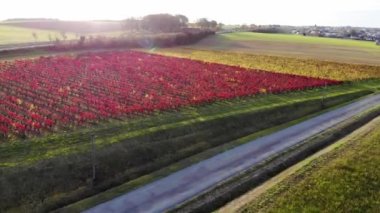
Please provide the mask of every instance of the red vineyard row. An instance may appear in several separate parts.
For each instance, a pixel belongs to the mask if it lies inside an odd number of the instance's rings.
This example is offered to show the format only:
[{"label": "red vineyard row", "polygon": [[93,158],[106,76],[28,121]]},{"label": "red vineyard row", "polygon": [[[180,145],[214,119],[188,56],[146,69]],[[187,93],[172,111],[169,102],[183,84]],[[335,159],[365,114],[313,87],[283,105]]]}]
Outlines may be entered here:
[{"label": "red vineyard row", "polygon": [[33,60],[21,60],[0,63],[0,135],[16,134],[14,135],[37,134],[42,131],[51,129],[56,126],[80,125],[84,123],[136,114],[148,113],[157,110],[167,110],[185,106],[252,95],[260,93],[276,93],[341,83],[337,81],[319,79],[267,72],[258,70],[249,70],[243,68],[170,57],[131,51],[119,52],[90,53],[74,57],[69,56],[43,57]]}]

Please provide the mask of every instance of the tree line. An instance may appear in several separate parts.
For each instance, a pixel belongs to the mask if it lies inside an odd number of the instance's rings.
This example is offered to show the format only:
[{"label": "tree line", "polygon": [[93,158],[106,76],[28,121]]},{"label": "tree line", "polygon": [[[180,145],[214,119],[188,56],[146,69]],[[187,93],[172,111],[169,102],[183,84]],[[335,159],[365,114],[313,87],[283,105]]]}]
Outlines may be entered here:
[{"label": "tree line", "polygon": [[180,29],[186,28],[190,26],[205,29],[216,30],[220,24],[214,20],[209,20],[205,18],[198,19],[195,23],[189,23],[189,19],[185,16],[180,14],[179,15],[161,14],[152,14],[139,18],[129,18],[124,21],[124,26],[126,30],[133,31],[138,31],[161,32],[178,32],[182,30]]}]

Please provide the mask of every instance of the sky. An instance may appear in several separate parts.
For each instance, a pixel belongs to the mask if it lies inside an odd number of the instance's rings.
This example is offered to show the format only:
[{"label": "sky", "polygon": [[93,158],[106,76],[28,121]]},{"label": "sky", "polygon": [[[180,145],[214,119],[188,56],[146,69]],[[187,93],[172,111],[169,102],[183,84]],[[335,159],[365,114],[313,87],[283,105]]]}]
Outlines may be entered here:
[{"label": "sky", "polygon": [[0,20],[12,18],[56,18],[64,20],[119,20],[131,17],[141,17],[147,14],[159,13],[184,14],[193,21],[203,17],[227,24],[270,24],[293,25],[312,25],[347,26],[380,27],[380,0],[306,0],[220,0],[209,1],[205,0],[191,0],[189,1],[177,0],[71,0],[1,0],[0,15]]}]

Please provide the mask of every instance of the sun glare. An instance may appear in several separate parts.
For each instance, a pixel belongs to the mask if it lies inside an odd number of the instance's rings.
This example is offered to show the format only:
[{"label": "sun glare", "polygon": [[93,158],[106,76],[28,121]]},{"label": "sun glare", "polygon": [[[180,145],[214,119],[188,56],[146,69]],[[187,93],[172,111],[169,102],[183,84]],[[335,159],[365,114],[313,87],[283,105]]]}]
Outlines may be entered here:
[{"label": "sun glare", "polygon": [[214,19],[227,24],[253,23],[260,24],[281,24],[304,25],[347,25],[354,22],[353,25],[372,26],[379,26],[376,20],[380,20],[380,1],[374,0],[364,0],[359,2],[354,0],[335,0],[337,1],[324,0],[313,2],[298,0],[291,0],[285,1],[275,0],[259,1],[255,0],[251,1],[240,0],[230,1],[206,1],[196,0],[187,2],[171,0],[152,1],[152,0],[129,1],[117,0],[100,1],[52,0],[6,0],[1,4],[8,9],[3,9],[0,14],[0,19],[15,18],[38,18],[43,17],[56,18],[66,20],[117,20],[124,19],[128,17],[141,17],[147,14],[158,13],[184,14],[193,20],[203,17]]}]

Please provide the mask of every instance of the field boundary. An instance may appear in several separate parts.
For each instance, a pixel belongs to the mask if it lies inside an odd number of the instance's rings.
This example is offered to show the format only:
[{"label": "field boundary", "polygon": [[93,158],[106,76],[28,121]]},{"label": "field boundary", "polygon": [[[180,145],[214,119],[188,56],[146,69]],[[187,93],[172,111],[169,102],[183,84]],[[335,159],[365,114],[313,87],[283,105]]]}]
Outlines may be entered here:
[{"label": "field boundary", "polygon": [[[57,52],[77,50],[90,50],[102,48],[110,49],[111,48],[118,48],[122,47],[127,48],[149,48],[147,49],[158,47],[169,47],[179,45],[187,45],[195,43],[215,33],[214,31],[206,30],[195,33],[186,33],[182,32],[172,33],[165,33],[154,35],[143,35],[124,38],[97,38],[90,40],[76,40],[53,42],[32,43],[9,45],[2,47],[0,45],[0,51],[1,57],[8,55],[16,54],[35,51],[50,51]],[[144,44],[145,43],[150,43],[150,45]]]}]

